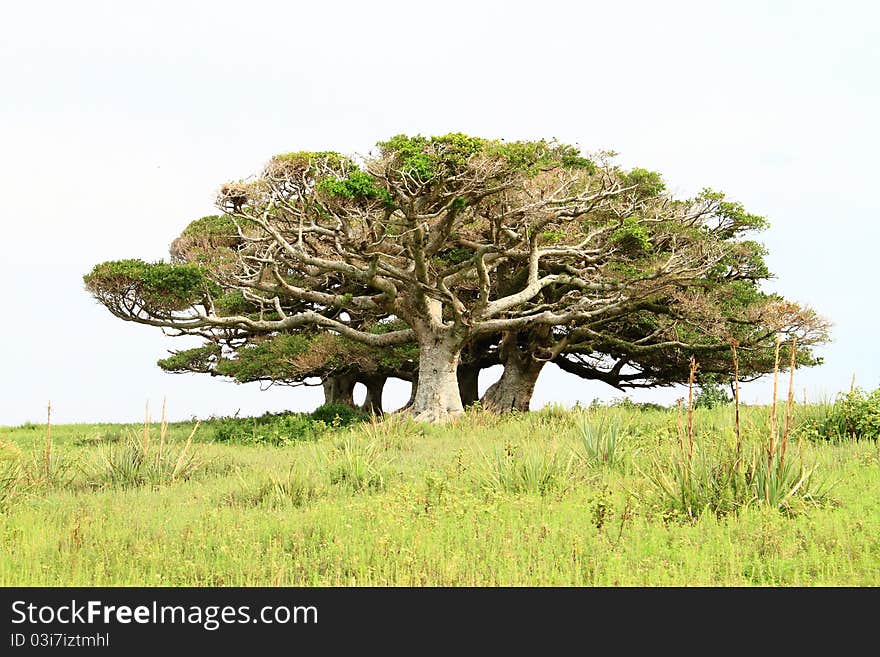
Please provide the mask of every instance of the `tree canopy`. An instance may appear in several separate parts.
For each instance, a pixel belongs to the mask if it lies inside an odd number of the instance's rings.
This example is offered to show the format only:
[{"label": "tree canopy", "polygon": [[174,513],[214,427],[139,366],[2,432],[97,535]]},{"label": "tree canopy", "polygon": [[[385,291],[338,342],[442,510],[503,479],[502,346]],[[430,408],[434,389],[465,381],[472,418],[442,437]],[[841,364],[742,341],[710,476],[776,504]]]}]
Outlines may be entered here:
[{"label": "tree canopy", "polygon": [[412,411],[419,420],[444,421],[463,412],[457,377],[464,353],[479,365],[485,352],[506,366],[501,387],[524,394],[489,396],[493,405],[515,407],[530,393],[542,365],[552,360],[568,371],[623,387],[658,385],[678,380],[689,355],[699,353],[705,371],[728,371],[725,350],[730,339],[742,343],[747,374],[767,372],[767,353],[778,334],[799,341],[801,364],[816,362],[808,348],[827,339],[825,322],[811,310],[760,291],[758,284],[769,276],[761,245],[747,238],[767,222],[709,188],[691,199],[675,199],[656,172],[618,167],[609,153],[583,154],[575,147],[547,140],[507,142],[452,134],[435,137],[398,135],[378,144],[376,151],[358,159],[331,152],[296,152],[274,156],[256,179],[223,184],[216,199],[220,214],[194,221],[172,245],[171,263],[125,260],[99,264],[85,279],[87,288],[117,317],[207,339],[204,350],[166,360],[167,369],[209,367],[240,380],[256,380],[289,366],[295,376],[321,373],[328,362],[373,366],[386,352],[389,363],[418,362]]}]

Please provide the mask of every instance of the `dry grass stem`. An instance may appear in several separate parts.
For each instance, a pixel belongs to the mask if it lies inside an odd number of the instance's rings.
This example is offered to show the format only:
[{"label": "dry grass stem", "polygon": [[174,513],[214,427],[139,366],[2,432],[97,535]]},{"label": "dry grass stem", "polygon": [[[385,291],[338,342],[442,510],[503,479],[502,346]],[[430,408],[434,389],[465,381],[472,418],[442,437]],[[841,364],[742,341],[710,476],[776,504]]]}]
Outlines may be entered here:
[{"label": "dry grass stem", "polygon": [[52,440],[51,437],[51,401],[49,401],[47,405],[47,417],[46,438],[46,442],[44,456],[44,464],[47,482],[51,475]]},{"label": "dry grass stem", "polygon": [[784,463],[791,423],[792,409],[794,398],[794,375],[796,364],[796,345],[797,341],[796,338],[792,340],[790,350],[789,375],[789,385],[783,434],[780,455],[779,468],[781,469]]},{"label": "dry grass stem", "polygon": [[691,462],[693,455],[693,412],[694,408],[693,399],[693,389],[698,366],[693,356],[690,357],[690,368],[688,384],[689,386],[688,411],[688,420],[687,424],[688,434],[688,461]]},{"label": "dry grass stem", "polygon": [[684,399],[679,397],[676,402],[677,406],[676,423],[676,434],[678,438],[680,451],[683,459],[686,454],[684,439],[683,419],[683,405]]},{"label": "dry grass stem", "polygon": [[777,447],[778,425],[778,419],[777,415],[778,409],[778,383],[779,361],[779,355],[781,343],[781,337],[777,336],[776,340],[774,357],[773,388],[769,421],[768,464],[768,468],[776,453]]},{"label": "dry grass stem", "polygon": [[143,439],[142,444],[143,454],[146,456],[149,450],[149,428],[150,424],[149,403],[147,400],[145,410],[145,419],[143,431]]},{"label": "dry grass stem", "polygon": [[740,401],[738,379],[739,375],[738,362],[738,356],[737,352],[738,340],[732,339],[730,343],[732,349],[734,376],[734,391],[735,413],[736,458],[738,463],[741,463],[742,448],[740,418]]},{"label": "dry grass stem", "polygon": [[163,396],[161,416],[160,429],[160,433],[159,452],[162,453],[165,444],[167,433],[166,405],[166,400]]}]

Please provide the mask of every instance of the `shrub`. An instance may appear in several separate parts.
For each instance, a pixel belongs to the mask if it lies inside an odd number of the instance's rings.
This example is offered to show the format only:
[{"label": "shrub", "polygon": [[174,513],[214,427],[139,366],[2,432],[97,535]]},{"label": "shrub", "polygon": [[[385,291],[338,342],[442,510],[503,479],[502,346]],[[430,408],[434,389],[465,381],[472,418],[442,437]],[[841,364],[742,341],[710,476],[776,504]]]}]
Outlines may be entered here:
[{"label": "shrub", "polygon": [[876,440],[880,435],[880,387],[869,394],[860,388],[856,388],[850,392],[840,396],[835,405],[835,410],[839,413],[846,428],[848,434],[856,438],[867,438]]},{"label": "shrub", "polygon": [[665,411],[669,409],[662,404],[651,402],[635,402],[627,397],[616,397],[607,404],[603,403],[599,398],[594,398],[588,407],[589,410],[596,410],[606,407],[622,409],[628,411]]},{"label": "shrub", "polygon": [[317,440],[327,430],[327,424],[319,420],[315,420],[308,415],[297,413],[288,413],[272,414],[268,413],[259,417],[251,418],[222,418],[214,421],[214,439],[219,442],[231,442],[247,444],[265,444],[281,446],[296,442]]},{"label": "shrub", "polygon": [[720,406],[730,404],[733,400],[725,390],[723,386],[717,383],[705,383],[700,385],[699,390],[694,400],[694,407],[710,409]]},{"label": "shrub", "polygon": [[847,438],[877,440],[880,436],[880,388],[870,393],[855,387],[852,391],[840,394],[833,404],[828,402],[807,405],[798,410],[797,417],[797,430],[806,437],[836,440]]},{"label": "shrub", "polygon": [[366,420],[370,417],[360,409],[345,404],[335,403],[326,403],[315,409],[309,416],[313,420],[319,421],[331,426],[347,426],[353,423]]},{"label": "shrub", "polygon": [[848,437],[847,425],[844,415],[840,412],[837,404],[830,401],[819,402],[796,406],[794,414],[794,431],[801,437],[812,439],[838,440]]}]

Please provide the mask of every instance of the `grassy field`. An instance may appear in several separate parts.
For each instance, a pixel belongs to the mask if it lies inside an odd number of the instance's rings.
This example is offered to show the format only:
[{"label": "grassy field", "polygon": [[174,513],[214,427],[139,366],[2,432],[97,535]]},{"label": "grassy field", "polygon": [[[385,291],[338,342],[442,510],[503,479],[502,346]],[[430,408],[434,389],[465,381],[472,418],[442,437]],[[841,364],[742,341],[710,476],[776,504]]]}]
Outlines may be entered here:
[{"label": "grassy field", "polygon": [[816,440],[814,419],[825,411],[820,407],[796,406],[784,464],[778,464],[784,421],[782,408],[773,456],[768,467],[768,408],[742,408],[742,444],[737,450],[732,407],[694,410],[691,433],[686,412],[631,408],[557,409],[496,418],[475,408],[456,424],[441,427],[418,425],[399,417],[322,430],[316,439],[280,445],[217,443],[214,423],[159,426],[72,425],[47,427],[36,425],[0,428],[0,585],[880,585],[880,448],[875,440]]}]

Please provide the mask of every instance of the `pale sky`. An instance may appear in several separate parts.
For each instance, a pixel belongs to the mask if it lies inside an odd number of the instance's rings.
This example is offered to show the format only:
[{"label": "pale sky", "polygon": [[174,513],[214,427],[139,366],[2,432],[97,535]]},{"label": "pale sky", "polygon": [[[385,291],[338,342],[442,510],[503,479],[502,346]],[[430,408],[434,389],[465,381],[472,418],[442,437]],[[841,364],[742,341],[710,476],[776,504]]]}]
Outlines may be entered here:
[{"label": "pale sky", "polygon": [[[213,212],[214,193],[224,181],[253,175],[275,153],[296,150],[366,151],[377,141],[399,133],[439,134],[454,131],[505,139],[555,137],[588,150],[614,149],[623,165],[658,169],[672,189],[685,196],[709,185],[770,219],[771,228],[759,237],[770,249],[771,289],[817,309],[834,323],[832,343],[821,352],[827,364],[797,373],[798,396],[830,397],[855,381],[871,390],[880,384],[880,313],[876,293],[880,215],[876,181],[880,148],[880,10],[875,2],[443,2],[80,2],[5,2],[0,30],[0,218],[2,222],[0,356],[0,425],[44,421],[46,401],[51,400],[55,422],[138,420],[148,399],[154,411],[166,396],[171,418],[311,409],[323,399],[319,388],[274,388],[267,391],[199,376],[165,374],[154,363],[170,349],[186,346],[154,329],[116,320],[83,290],[82,275],[100,261],[125,258],[166,259],[168,245],[191,220]],[[553,367],[543,372],[532,405],[620,397],[620,391],[563,374]],[[386,388],[385,404],[399,407],[409,394],[401,382]],[[679,390],[630,393],[633,400],[672,401]],[[745,387],[746,402],[767,401],[767,380]],[[500,373],[483,372],[482,390]]]}]

